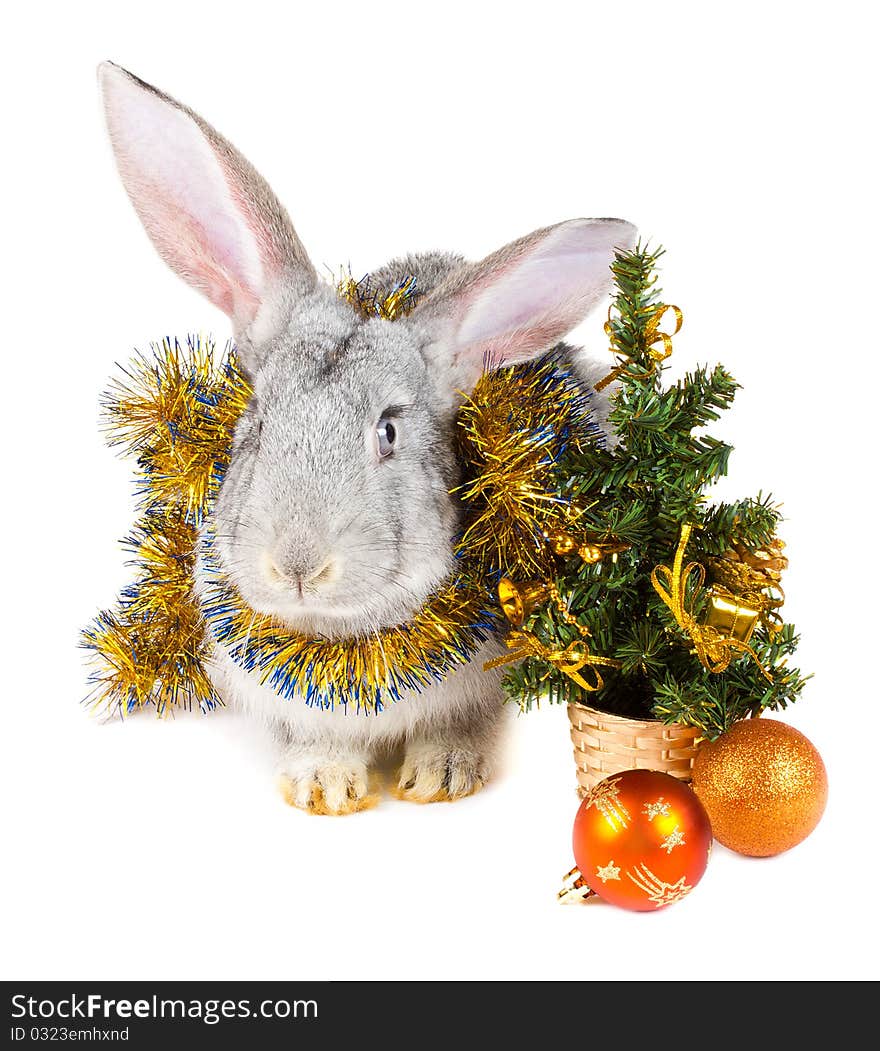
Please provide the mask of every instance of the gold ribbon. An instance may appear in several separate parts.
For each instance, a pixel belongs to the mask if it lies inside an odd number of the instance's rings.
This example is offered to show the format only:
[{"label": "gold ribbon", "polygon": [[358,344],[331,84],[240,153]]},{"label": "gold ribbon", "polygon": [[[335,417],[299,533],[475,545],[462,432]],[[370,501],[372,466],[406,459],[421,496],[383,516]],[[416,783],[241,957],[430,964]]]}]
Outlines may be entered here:
[{"label": "gold ribbon", "polygon": [[[680,332],[683,322],[683,314],[678,306],[667,304],[660,304],[646,323],[643,337],[649,360],[649,369],[640,376],[633,378],[645,379],[652,375],[658,365],[669,357],[673,350],[672,338]],[[627,370],[632,363],[632,358],[627,358],[593,386],[596,391],[600,392]],[[612,353],[620,353],[616,343],[610,309],[609,314],[604,326],[604,330],[611,344],[609,348]],[[675,318],[675,327],[671,333],[660,331],[659,326],[664,315],[669,310],[673,311]]]},{"label": "gold ribbon", "polygon": [[[591,654],[585,642],[577,639],[562,650],[545,646],[533,633],[520,629],[511,632],[505,642],[511,651],[484,663],[484,670],[490,670],[529,656],[537,657],[545,661],[570,678],[586,692],[593,692],[601,689],[605,684],[597,666],[605,666],[619,668],[621,663],[615,660]],[[580,673],[586,667],[594,678],[592,682],[586,680]]]},{"label": "gold ribbon", "polygon": [[[697,623],[692,613],[693,602],[703,585],[705,578],[705,568],[697,562],[684,563],[685,552],[693,527],[691,523],[684,523],[682,529],[672,568],[662,565],[655,567],[651,576],[652,583],[659,596],[670,610],[677,624],[691,639],[698,657],[706,669],[714,673],[724,672],[729,666],[735,650],[746,653],[754,659],[765,678],[772,683],[773,679],[754,651],[748,644],[733,637],[726,636],[710,625]],[[693,596],[689,604],[687,598],[687,587],[692,582]]]},{"label": "gold ribbon", "polygon": [[[582,637],[560,650],[547,646],[533,633],[522,628],[522,624],[539,600],[552,594],[559,605],[561,601],[554,586],[537,583],[518,585],[507,578],[501,578],[498,590],[500,604],[505,615],[514,628],[505,639],[509,652],[484,663],[483,668],[487,671],[527,657],[538,657],[571,679],[587,692],[599,691],[605,684],[598,667],[621,667],[620,661],[591,654],[586,641],[589,631],[582,625],[577,625],[570,613],[566,619],[568,623],[574,623]],[[591,675],[590,682],[580,672],[586,668]]]}]

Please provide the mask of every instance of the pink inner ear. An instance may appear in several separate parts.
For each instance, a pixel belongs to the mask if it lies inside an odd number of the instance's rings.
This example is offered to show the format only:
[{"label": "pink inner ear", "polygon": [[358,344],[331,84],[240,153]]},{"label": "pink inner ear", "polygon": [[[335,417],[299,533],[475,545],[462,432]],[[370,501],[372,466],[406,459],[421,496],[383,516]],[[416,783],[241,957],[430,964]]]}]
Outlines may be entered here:
[{"label": "pink inner ear", "polygon": [[220,309],[229,315],[247,321],[254,316],[259,306],[259,300],[256,291],[230,275],[229,264],[235,260],[231,248],[225,245],[215,229],[212,238],[208,236],[203,224],[153,188],[145,191],[138,203],[138,208],[145,226],[153,238],[160,253],[176,271]]},{"label": "pink inner ear", "polygon": [[[538,322],[481,340],[469,342],[460,348],[455,356],[456,363],[483,367],[488,363],[489,368],[498,368],[527,360],[548,350],[562,339],[559,326],[550,320],[543,323]],[[569,331],[575,325],[570,325],[565,331]]]},{"label": "pink inner ear", "polygon": [[573,253],[543,256],[535,252],[504,268],[468,304],[457,334],[460,354],[480,358],[488,354],[499,362],[515,363],[548,349],[576,326],[598,299],[607,283],[595,261]]},{"label": "pink inner ear", "polygon": [[265,220],[251,198],[242,191],[235,173],[231,172],[228,165],[221,160],[220,165],[227,183],[230,195],[244,220],[246,227],[253,238],[262,264],[264,276],[277,276],[283,268],[285,260],[284,254],[277,238],[267,226]]}]

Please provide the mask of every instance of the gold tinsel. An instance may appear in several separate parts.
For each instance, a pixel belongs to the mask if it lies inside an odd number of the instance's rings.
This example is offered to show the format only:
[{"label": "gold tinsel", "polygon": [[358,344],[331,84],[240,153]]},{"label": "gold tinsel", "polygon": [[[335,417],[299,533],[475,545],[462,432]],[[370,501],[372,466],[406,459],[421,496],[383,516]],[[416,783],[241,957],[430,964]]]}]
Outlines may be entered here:
[{"label": "gold tinsel", "polygon": [[166,339],[148,355],[136,355],[120,377],[112,383],[104,399],[104,429],[110,445],[122,447],[127,454],[136,456],[141,485],[149,490],[148,506],[179,507],[188,518],[200,516],[207,504],[217,472],[227,465],[231,433],[253,391],[237,367],[229,347],[218,357],[214,342],[190,337],[185,347]]},{"label": "gold tinsel", "polygon": [[209,709],[219,703],[203,665],[209,649],[202,614],[192,590],[197,529],[176,507],[164,510],[150,509],[125,542],[138,573],[135,582],[121,595],[118,610],[102,613],[83,634],[84,644],[101,658],[92,677],[92,702],[125,712],[151,704],[161,714],[171,709],[199,707]]},{"label": "gold tinsel", "polygon": [[417,303],[420,293],[417,287],[415,278],[409,277],[398,283],[388,291],[375,287],[372,278],[368,275],[358,280],[354,279],[350,273],[343,273],[336,285],[337,295],[346,301],[364,318],[376,317],[384,320],[393,321],[410,313]]},{"label": "gold tinsel", "polygon": [[470,520],[459,544],[459,551],[478,560],[483,576],[495,570],[508,577],[549,576],[552,565],[552,547],[547,538],[566,528],[577,515],[554,481],[552,467],[568,449],[597,438],[599,431],[590,418],[588,398],[574,378],[555,368],[525,366],[486,372],[460,410],[459,417],[466,469],[464,482],[457,491],[470,510]]},{"label": "gold tinsel", "polygon": [[[136,458],[142,517],[127,544],[136,571],[134,583],[122,593],[116,609],[102,613],[83,634],[83,644],[94,656],[92,703],[123,714],[153,704],[160,713],[180,707],[210,709],[219,703],[204,666],[215,641],[221,642],[234,660],[286,698],[298,694],[319,708],[350,703],[359,710],[378,710],[405,690],[419,690],[466,661],[502,620],[493,593],[501,572],[546,571],[553,554],[546,536],[569,526],[572,514],[550,478],[555,464],[570,444],[588,440],[598,431],[589,421],[589,401],[563,367],[550,360],[487,372],[462,407],[459,418],[460,451],[465,482],[457,492],[466,507],[466,528],[457,549],[458,573],[408,623],[361,638],[334,641],[304,636],[248,607],[217,562],[205,518],[228,461],[232,432],[252,393],[230,347],[220,356],[212,343],[191,339],[185,347],[167,340],[135,359],[105,397],[105,426],[110,442]],[[415,281],[404,281],[388,293],[348,278],[338,290],[363,316],[392,320],[409,312],[416,300]],[[193,576],[198,546],[208,573],[203,595],[193,597]]]},{"label": "gold tinsel", "polygon": [[135,569],[135,581],[123,591],[115,610],[102,612],[83,633],[83,645],[95,655],[90,703],[123,713],[152,704],[160,714],[176,708],[214,708],[219,702],[203,665],[210,649],[201,609],[192,592],[199,526],[221,470],[227,465],[231,432],[251,393],[229,347],[219,355],[213,342],[192,338],[184,346],[168,339],[155,346],[151,355],[137,355],[114,383],[104,397],[104,428],[110,444],[135,457],[142,516],[124,543]]}]

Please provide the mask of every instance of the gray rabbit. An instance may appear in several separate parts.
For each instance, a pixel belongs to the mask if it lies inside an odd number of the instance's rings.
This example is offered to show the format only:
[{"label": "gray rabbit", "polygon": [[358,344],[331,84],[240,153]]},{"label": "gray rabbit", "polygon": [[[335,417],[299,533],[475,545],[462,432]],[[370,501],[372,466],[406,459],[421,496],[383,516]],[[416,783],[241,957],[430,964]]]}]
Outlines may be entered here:
[{"label": "gray rabbit", "polygon": [[[633,246],[636,230],[621,219],[579,219],[534,231],[475,264],[444,252],[413,255],[394,260],[372,276],[375,287],[387,290],[412,275],[422,296],[413,312],[401,320],[364,319],[317,275],[286,213],[265,181],[237,151],[197,114],[115,65],[105,62],[98,71],[109,131],[121,179],[147,232],[166,264],[230,316],[239,359],[255,392],[235,431],[231,461],[212,515],[217,557],[247,603],[301,632],[332,638],[366,634],[408,620],[450,574],[460,510],[450,492],[458,477],[452,441],[458,404],[487,366],[520,362],[545,354],[607,296],[614,248]],[[371,715],[314,709],[297,698],[283,700],[217,646],[210,675],[223,698],[269,723],[280,744],[279,772],[287,801],[311,812],[341,814],[362,809],[374,800],[370,765],[402,748],[398,795],[414,802],[461,799],[479,789],[492,775],[504,711],[497,673],[483,672],[483,662],[501,650],[494,640],[445,680]]]}]

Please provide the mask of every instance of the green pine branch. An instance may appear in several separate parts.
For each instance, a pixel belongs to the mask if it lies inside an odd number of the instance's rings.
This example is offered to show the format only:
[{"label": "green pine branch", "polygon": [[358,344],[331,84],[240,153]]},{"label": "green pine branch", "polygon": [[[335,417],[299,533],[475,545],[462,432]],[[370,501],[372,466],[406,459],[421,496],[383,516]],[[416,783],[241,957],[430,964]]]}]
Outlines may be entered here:
[{"label": "green pine branch", "polygon": [[707,555],[720,555],[731,548],[734,542],[738,541],[753,551],[769,543],[776,534],[781,517],[778,505],[774,504],[772,496],[759,493],[756,498],[749,498],[731,503],[719,503],[707,509],[702,518],[702,528],[699,539],[701,550]]}]

